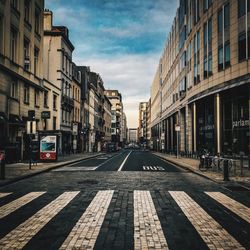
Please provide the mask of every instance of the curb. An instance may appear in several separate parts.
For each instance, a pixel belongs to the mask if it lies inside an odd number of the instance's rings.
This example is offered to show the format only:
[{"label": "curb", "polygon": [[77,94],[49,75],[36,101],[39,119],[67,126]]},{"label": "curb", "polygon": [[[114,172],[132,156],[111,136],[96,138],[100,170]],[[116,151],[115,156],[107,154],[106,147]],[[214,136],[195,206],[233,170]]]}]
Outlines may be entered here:
[{"label": "curb", "polygon": [[214,182],[217,183],[221,183],[221,181],[217,181],[207,176],[202,174],[202,173],[196,171],[186,166],[179,164],[174,161],[170,159],[167,159],[162,156],[158,155],[154,153],[152,153],[156,156],[168,162],[169,162],[174,165],[181,168],[193,173],[202,177],[209,180]]},{"label": "curb", "polygon": [[55,169],[58,168],[72,164],[79,162],[83,160],[85,160],[97,157],[98,156],[105,155],[105,153],[101,153],[96,155],[95,155],[84,158],[74,160],[70,161],[62,162],[60,164],[60,162],[50,167],[43,170],[44,169],[39,170],[36,172],[23,175],[19,176],[9,180],[3,180],[2,179],[3,183],[0,183],[0,187],[6,186],[8,185],[19,181],[25,179],[32,177],[33,177],[42,173],[45,173]]}]

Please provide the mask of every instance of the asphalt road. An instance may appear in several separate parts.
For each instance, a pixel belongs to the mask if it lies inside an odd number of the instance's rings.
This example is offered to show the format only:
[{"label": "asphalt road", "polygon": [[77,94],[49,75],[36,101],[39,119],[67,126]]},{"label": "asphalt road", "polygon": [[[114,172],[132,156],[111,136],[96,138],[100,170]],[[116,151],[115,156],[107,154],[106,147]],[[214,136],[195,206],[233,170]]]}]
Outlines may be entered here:
[{"label": "asphalt road", "polygon": [[113,249],[183,249],[250,249],[250,209],[250,191],[232,191],[224,186],[179,168],[155,156],[149,152],[127,150],[86,160],[26,179],[0,188],[0,249]]}]

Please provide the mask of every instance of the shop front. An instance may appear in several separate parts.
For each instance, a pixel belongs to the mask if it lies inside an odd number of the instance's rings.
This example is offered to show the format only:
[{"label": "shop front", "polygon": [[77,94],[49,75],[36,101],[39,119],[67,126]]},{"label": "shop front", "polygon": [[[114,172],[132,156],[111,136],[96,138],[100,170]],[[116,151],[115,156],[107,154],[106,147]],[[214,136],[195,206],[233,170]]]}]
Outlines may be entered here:
[{"label": "shop front", "polygon": [[210,96],[202,99],[197,102],[197,116],[196,123],[197,131],[196,129],[197,141],[197,148],[198,152],[200,152],[205,149],[206,150],[211,154],[215,154],[215,125],[214,120],[215,122],[214,101],[214,96],[212,95]]},{"label": "shop front", "polygon": [[224,154],[231,155],[248,155],[250,147],[250,124],[249,120],[250,114],[250,86],[244,85],[239,87],[232,89],[226,91],[221,94],[222,106],[222,150]]}]

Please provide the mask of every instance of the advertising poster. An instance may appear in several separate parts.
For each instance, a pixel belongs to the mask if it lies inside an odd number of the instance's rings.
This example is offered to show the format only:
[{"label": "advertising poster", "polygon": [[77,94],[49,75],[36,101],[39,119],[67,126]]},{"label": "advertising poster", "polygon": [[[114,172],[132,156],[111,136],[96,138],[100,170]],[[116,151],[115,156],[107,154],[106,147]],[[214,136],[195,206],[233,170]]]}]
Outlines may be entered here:
[{"label": "advertising poster", "polygon": [[40,160],[44,160],[55,161],[57,160],[57,136],[55,135],[48,135],[46,136],[42,136],[40,140]]}]

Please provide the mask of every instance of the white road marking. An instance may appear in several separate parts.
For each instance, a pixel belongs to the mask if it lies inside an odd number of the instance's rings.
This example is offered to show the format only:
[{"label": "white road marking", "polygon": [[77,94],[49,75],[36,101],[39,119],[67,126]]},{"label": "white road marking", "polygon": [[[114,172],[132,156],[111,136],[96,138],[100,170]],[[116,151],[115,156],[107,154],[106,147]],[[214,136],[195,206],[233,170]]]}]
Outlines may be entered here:
[{"label": "white road marking", "polygon": [[163,232],[160,221],[157,214],[153,201],[149,191],[136,191],[135,189],[134,194],[134,250],[145,249],[168,249],[168,245]]},{"label": "white road marking", "polygon": [[0,193],[0,198],[2,198],[11,194],[13,193]]},{"label": "white road marking", "polygon": [[98,168],[110,161],[118,156],[119,156],[123,153],[120,153],[110,158],[106,161],[98,165],[97,168]]},{"label": "white road marking", "polygon": [[232,212],[236,214],[243,219],[250,223],[250,208],[234,200],[220,192],[204,192],[208,195],[215,200],[221,204],[225,207],[232,211]]},{"label": "white road marking", "polygon": [[130,154],[133,152],[131,150],[124,160],[120,166],[118,170],[119,171],[121,171]]},{"label": "white road marking", "polygon": [[143,166],[143,170],[148,171],[146,170],[159,171],[165,171],[165,169],[163,167],[159,166]]},{"label": "white road marking", "polygon": [[0,219],[8,215],[25,205],[42,195],[47,192],[31,192],[7,204],[0,207]]},{"label": "white road marking", "polygon": [[0,250],[18,249],[22,249],[32,238],[34,236],[56,215],[80,192],[65,192],[57,198],[39,211],[27,220],[21,224],[5,236],[4,238],[0,239]]},{"label": "white road marking", "polygon": [[110,203],[114,192],[113,190],[99,191],[86,210],[76,224],[60,248],[61,250],[68,249],[93,249],[99,233]]},{"label": "white road marking", "polygon": [[82,171],[93,171],[97,169],[99,167],[95,166],[94,167],[90,166],[76,167],[65,166],[65,167],[60,168],[52,170],[54,172],[67,172]]},{"label": "white road marking", "polygon": [[209,249],[246,249],[234,238],[218,223],[189,196],[185,192],[181,191],[169,191],[170,194],[176,202],[188,219],[192,224],[203,240],[207,245]]}]

